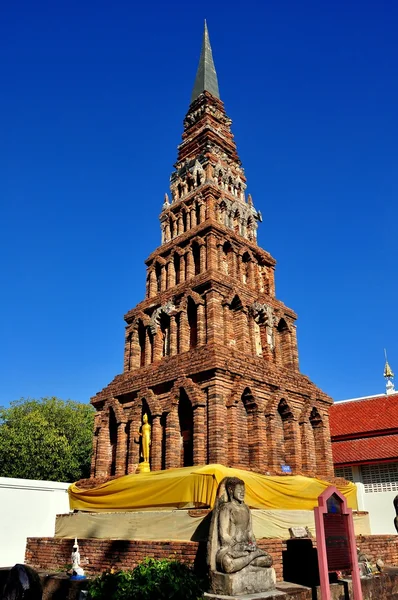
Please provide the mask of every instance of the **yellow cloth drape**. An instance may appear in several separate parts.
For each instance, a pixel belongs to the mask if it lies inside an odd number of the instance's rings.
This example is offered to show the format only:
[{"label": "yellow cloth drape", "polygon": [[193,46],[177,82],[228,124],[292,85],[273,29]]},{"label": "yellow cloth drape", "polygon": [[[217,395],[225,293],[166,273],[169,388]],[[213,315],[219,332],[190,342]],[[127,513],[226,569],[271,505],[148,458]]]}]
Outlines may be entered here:
[{"label": "yellow cloth drape", "polygon": [[[217,488],[223,478],[229,476],[238,477],[244,480],[246,487],[245,502],[252,508],[286,510],[312,510],[318,503],[317,498],[330,484],[320,479],[298,476],[267,476],[239,469],[228,468],[217,464],[203,466],[189,467],[123,476],[88,490],[80,489],[73,483],[68,490],[71,510],[78,510],[94,512],[108,512],[168,508],[181,508],[189,506],[204,507],[212,507],[215,501]],[[347,499],[348,506],[357,510],[356,485],[349,482],[346,486],[337,486],[339,490]]]}]

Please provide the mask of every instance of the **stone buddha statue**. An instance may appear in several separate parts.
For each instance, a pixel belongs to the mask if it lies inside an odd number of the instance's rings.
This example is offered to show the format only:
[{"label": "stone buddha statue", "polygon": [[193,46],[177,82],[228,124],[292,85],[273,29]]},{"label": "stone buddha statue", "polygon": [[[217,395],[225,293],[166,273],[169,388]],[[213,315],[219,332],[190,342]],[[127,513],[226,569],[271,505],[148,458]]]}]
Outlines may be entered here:
[{"label": "stone buddha statue", "polygon": [[252,519],[250,509],[244,502],[245,492],[245,485],[243,481],[234,477],[227,477],[222,480],[218,488],[216,504],[213,510],[208,543],[208,563],[212,588],[213,592],[225,595],[246,594],[266,591],[275,587],[275,573],[272,567],[272,557],[257,546],[252,527]]}]

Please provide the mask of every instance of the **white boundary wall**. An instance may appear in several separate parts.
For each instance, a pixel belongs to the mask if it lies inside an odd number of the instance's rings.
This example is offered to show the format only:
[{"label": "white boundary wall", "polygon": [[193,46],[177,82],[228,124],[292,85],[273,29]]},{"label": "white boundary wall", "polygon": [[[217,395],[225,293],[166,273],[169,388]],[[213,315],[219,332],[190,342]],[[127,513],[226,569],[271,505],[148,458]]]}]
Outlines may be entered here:
[{"label": "white boundary wall", "polygon": [[379,535],[383,534],[398,535],[394,525],[395,511],[393,504],[394,497],[397,496],[398,492],[381,489],[377,492],[371,491],[365,491],[365,486],[362,480],[361,472],[359,467],[352,467],[353,476],[353,480],[357,487],[358,510],[367,511],[369,514],[370,530],[372,535]]},{"label": "white boundary wall", "polygon": [[69,501],[67,491],[69,483],[29,480],[0,477],[0,566],[11,566],[15,564],[24,562],[26,542],[27,537],[45,537],[54,535],[56,514],[69,513]]}]

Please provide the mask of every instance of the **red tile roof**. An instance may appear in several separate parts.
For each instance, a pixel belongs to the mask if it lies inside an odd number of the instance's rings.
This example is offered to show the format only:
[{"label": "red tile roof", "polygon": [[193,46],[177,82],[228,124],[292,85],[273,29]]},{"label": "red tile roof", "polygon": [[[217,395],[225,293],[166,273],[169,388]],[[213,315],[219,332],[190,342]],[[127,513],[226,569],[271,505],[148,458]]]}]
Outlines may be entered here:
[{"label": "red tile roof", "polygon": [[[332,440],[341,436],[361,437],[366,433],[396,429],[398,430],[398,393],[387,396],[371,397],[362,399],[338,402],[331,406],[329,414]],[[398,437],[396,437],[396,444],[398,448]]]},{"label": "red tile roof", "polygon": [[333,462],[336,466],[345,464],[362,463],[369,461],[374,461],[392,459],[398,459],[398,435],[386,435],[384,436],[370,437],[352,440],[337,441],[332,443]]}]

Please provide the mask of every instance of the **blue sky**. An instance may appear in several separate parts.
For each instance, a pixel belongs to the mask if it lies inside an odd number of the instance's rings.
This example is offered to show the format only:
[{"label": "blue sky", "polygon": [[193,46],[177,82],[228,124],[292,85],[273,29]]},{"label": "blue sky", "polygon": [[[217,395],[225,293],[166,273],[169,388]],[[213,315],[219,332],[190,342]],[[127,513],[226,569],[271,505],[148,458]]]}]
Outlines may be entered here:
[{"label": "blue sky", "polygon": [[204,17],[207,18],[222,98],[233,123],[233,130],[255,205],[264,214],[258,242],[277,259],[276,288],[278,298],[297,311],[301,370],[336,400],[383,392],[383,347],[387,347],[392,368],[398,370],[397,280],[397,235],[398,43],[397,38],[398,6],[397,2],[282,0],[185,3],[176,1],[139,3],[124,1],[3,2],[0,15],[0,166],[0,245],[2,284],[0,299],[0,405],[23,396],[39,397],[53,395],[85,402],[122,370],[124,334],[123,314],[144,298],[145,278],[144,260],[160,242],[159,215],[179,143],[199,57]]}]

